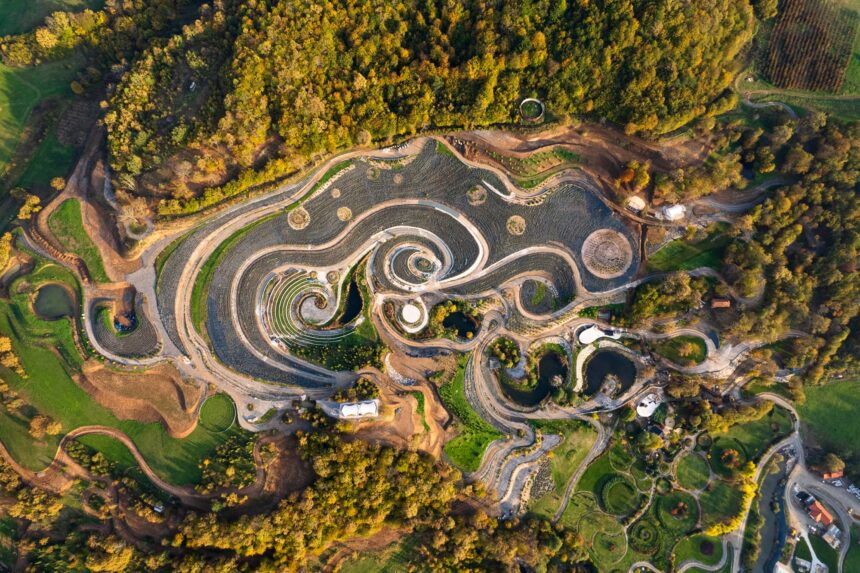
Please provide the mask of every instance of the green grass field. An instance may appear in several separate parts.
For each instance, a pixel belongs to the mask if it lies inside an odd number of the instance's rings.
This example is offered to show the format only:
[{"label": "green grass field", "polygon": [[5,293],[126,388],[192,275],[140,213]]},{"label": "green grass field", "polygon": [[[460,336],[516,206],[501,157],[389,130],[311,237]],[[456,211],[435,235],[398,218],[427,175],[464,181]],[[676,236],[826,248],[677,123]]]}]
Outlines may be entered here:
[{"label": "green grass field", "polygon": [[706,526],[723,521],[738,514],[741,509],[742,499],[742,494],[734,485],[728,482],[720,480],[715,480],[710,487],[710,491],[703,492],[699,499],[703,513],[702,520],[704,526]]},{"label": "green grass field", "polygon": [[45,17],[56,11],[81,11],[87,8],[94,9],[100,9],[104,4],[104,0],[3,0],[2,7],[0,11],[0,36],[19,34],[30,30],[41,24]]},{"label": "green grass field", "polygon": [[81,257],[95,282],[102,283],[111,282],[106,272],[98,249],[87,233],[83,222],[80,202],[75,199],[66,199],[49,218],[48,223],[52,232],[65,248]]},{"label": "green grass field", "polygon": [[676,472],[676,477],[681,487],[690,490],[699,490],[704,488],[708,483],[710,476],[710,467],[707,461],[700,455],[693,453],[687,453],[678,464]]},{"label": "green grass field", "polygon": [[466,357],[461,357],[457,371],[452,380],[440,387],[439,392],[446,409],[457,417],[461,424],[461,432],[444,446],[444,451],[454,465],[467,472],[472,472],[478,469],[486,447],[493,441],[502,437],[502,434],[477,414],[466,399],[464,386]]},{"label": "green grass field", "polygon": [[857,542],[860,538],[860,526],[853,525],[851,526],[850,537],[852,542],[844,561],[843,566],[843,571],[847,572],[852,571],[860,571],[860,546]]},{"label": "green grass field", "polygon": [[[804,433],[810,434],[813,439],[826,449],[841,453],[856,450],[854,441],[860,433],[860,418],[856,415],[860,405],[860,380],[845,380],[830,383],[822,386],[809,386],[805,388],[806,402],[796,407],[803,423]],[[854,467],[860,467],[855,461]]]},{"label": "green grass field", "polygon": [[[817,535],[810,535],[809,538],[816,555],[828,568],[829,573],[838,571],[838,553],[825,542],[823,538]],[[843,571],[855,571],[850,569],[843,569]]]},{"label": "green grass field", "polygon": [[[655,341],[652,344],[656,353],[679,365],[688,365],[699,364],[704,361],[707,355],[707,349],[704,340],[696,336],[682,335],[671,338]],[[689,342],[692,353],[684,354],[684,350]]]},{"label": "green grass field", "polygon": [[555,490],[537,499],[533,499],[529,508],[532,513],[548,518],[553,516],[561,503],[568,482],[597,439],[597,434],[591,427],[579,421],[561,420],[557,421],[541,421],[534,424],[546,435],[555,434],[563,436],[562,442],[551,451],[550,464]]},{"label": "green grass field", "polygon": [[[0,300],[0,333],[13,337],[13,345],[28,374],[26,379],[4,369],[0,374],[28,405],[19,413],[0,409],[0,438],[15,459],[35,472],[45,468],[53,458],[61,436],[53,436],[37,442],[28,434],[29,418],[38,411],[61,422],[64,432],[86,425],[104,425],[118,428],[131,438],[157,474],[173,484],[193,484],[200,480],[198,464],[201,459],[213,453],[216,446],[239,429],[233,422],[236,408],[227,396],[219,395],[209,399],[202,407],[200,421],[196,429],[185,439],[172,439],[160,423],[145,423],[117,419],[114,414],[94,401],[71,377],[81,368],[82,360],[75,346],[71,320],[44,321],[35,316],[30,306],[30,291],[26,289],[7,300]],[[43,264],[30,274],[13,283],[12,293],[25,281],[34,287],[45,282],[66,282],[79,291],[73,277],[64,269],[52,264]],[[104,453],[122,460],[115,446]]]},{"label": "green grass field", "polygon": [[43,64],[36,67],[15,69],[0,64],[0,171],[4,170],[18,144],[20,137],[33,109],[40,101],[53,96],[71,95],[70,84],[83,62],[79,56],[64,60]]},{"label": "green grass field", "polygon": [[718,224],[703,240],[690,242],[682,239],[672,241],[660,249],[647,260],[647,270],[654,272],[666,272],[680,270],[690,270],[702,267],[720,268],[722,261],[723,255],[731,240],[725,233],[728,228],[728,224]]},{"label": "green grass field", "polygon": [[53,177],[65,177],[73,166],[76,156],[76,149],[72,146],[63,145],[53,133],[49,133],[30,160],[26,169],[18,181],[17,185],[27,188],[31,188],[35,186],[47,187]]},{"label": "green grass field", "polygon": [[[721,560],[723,552],[721,538],[708,536],[704,534],[697,534],[688,537],[684,537],[675,547],[675,562],[676,566],[688,560],[694,560],[708,566],[716,565]],[[702,544],[710,543],[713,547],[713,550],[709,556],[702,552]]]}]

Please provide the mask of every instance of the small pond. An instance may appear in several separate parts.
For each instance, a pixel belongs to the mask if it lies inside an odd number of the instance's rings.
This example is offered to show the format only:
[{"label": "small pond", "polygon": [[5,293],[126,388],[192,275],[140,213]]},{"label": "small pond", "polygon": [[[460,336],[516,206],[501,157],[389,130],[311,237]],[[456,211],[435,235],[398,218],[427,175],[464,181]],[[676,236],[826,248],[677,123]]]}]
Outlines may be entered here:
[{"label": "small pond", "polygon": [[343,315],[340,320],[340,324],[347,324],[357,318],[361,312],[363,307],[363,302],[360,290],[354,277],[348,287]]},{"label": "small pond", "polygon": [[76,311],[75,305],[72,297],[65,287],[58,284],[48,284],[39,288],[35,300],[33,304],[34,310],[39,317],[45,320],[56,320],[65,317],[70,317],[74,315]]},{"label": "small pond", "polygon": [[607,376],[612,375],[618,378],[621,388],[615,395],[620,395],[627,391],[635,383],[636,367],[632,360],[617,351],[609,350],[597,350],[590,358],[584,368],[585,387],[584,392],[586,396],[592,396],[600,390]]},{"label": "small pond", "polygon": [[469,338],[469,332],[473,335],[477,332],[479,325],[477,320],[461,311],[456,311],[447,315],[442,322],[442,326],[447,329],[454,329],[459,338]]},{"label": "small pond", "polygon": [[529,407],[537,405],[547,397],[554,389],[552,382],[555,376],[560,376],[563,384],[568,378],[568,368],[563,358],[555,352],[546,352],[538,362],[538,379],[534,388],[529,388],[511,383],[503,377],[501,384],[504,392],[511,400],[520,405]]}]

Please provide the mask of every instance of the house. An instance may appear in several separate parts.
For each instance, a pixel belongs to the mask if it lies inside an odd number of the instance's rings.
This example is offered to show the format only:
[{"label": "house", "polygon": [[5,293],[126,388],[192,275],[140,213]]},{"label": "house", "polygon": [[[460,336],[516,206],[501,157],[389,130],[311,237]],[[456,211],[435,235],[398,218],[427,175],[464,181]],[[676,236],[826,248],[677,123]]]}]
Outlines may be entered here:
[{"label": "house", "polygon": [[643,211],[646,207],[646,203],[643,198],[637,195],[634,195],[629,198],[626,203],[627,208],[632,211],[636,213]]},{"label": "house", "polygon": [[669,206],[665,206],[662,208],[661,215],[663,219],[671,221],[676,221],[684,218],[686,214],[686,207],[683,205],[671,205]]},{"label": "house", "polygon": [[657,395],[652,393],[648,395],[640,401],[636,408],[637,414],[639,417],[646,418],[650,418],[661,404],[661,402]]},{"label": "house", "polygon": [[339,417],[344,418],[351,418],[374,417],[378,415],[378,402],[375,400],[370,400],[354,403],[347,403],[341,404],[339,411]]},{"label": "house", "polygon": [[824,507],[820,502],[816,500],[808,508],[808,514],[813,520],[828,529],[833,524],[834,518]]},{"label": "house", "polygon": [[727,299],[719,298],[714,298],[711,302],[711,309],[724,308],[731,308],[731,300]]},{"label": "house", "polygon": [[841,530],[834,524],[832,524],[823,535],[822,538],[834,549],[838,551],[841,544]]},{"label": "house", "polygon": [[836,480],[841,478],[844,476],[844,472],[840,470],[841,471],[830,472],[826,472],[822,474],[823,480],[826,481]]}]

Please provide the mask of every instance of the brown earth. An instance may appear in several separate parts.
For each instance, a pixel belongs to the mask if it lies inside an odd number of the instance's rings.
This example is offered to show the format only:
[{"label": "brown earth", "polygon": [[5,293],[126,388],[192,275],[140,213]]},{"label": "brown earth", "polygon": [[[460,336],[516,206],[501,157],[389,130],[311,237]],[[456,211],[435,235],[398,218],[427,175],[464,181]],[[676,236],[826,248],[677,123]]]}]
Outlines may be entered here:
[{"label": "brown earth", "polygon": [[161,422],[171,436],[178,438],[187,436],[196,426],[198,408],[205,396],[205,389],[196,383],[185,380],[173,366],[166,363],[150,368],[144,373],[113,371],[96,360],[90,360],[83,366],[83,375],[78,377],[78,383],[98,402],[109,409],[120,419],[130,419],[145,422]]}]

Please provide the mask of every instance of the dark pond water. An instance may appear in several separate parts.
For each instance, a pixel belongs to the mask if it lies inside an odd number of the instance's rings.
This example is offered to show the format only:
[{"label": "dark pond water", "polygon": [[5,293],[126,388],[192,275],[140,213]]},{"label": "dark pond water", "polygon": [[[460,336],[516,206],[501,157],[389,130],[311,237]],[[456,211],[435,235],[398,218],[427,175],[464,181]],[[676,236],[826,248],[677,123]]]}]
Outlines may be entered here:
[{"label": "dark pond water", "polygon": [[584,392],[586,396],[591,396],[599,391],[607,375],[612,374],[618,377],[621,384],[621,390],[615,395],[620,395],[631,387],[635,381],[636,371],[635,365],[630,359],[616,351],[608,350],[598,350],[590,358],[584,368],[585,387]]},{"label": "dark pond water", "polygon": [[360,290],[354,278],[349,285],[346,297],[344,312],[340,320],[341,324],[347,324],[359,316],[363,307],[363,302]]},{"label": "dark pond water", "polygon": [[447,329],[452,328],[456,331],[458,337],[463,338],[467,338],[469,333],[473,335],[477,332],[479,325],[477,321],[473,318],[460,311],[455,311],[447,316],[443,321],[442,326]]},{"label": "dark pond water", "polygon": [[503,381],[502,386],[505,393],[511,400],[523,406],[535,406],[545,399],[553,390],[552,380],[556,375],[561,376],[562,380],[567,381],[568,369],[564,362],[562,357],[554,352],[548,352],[541,357],[538,366],[538,381],[534,388],[527,389]]},{"label": "dark pond water", "polygon": [[40,288],[37,293],[33,306],[36,313],[40,318],[47,320],[54,320],[68,316],[73,316],[76,310],[73,299],[64,287],[57,284],[49,284]]}]

